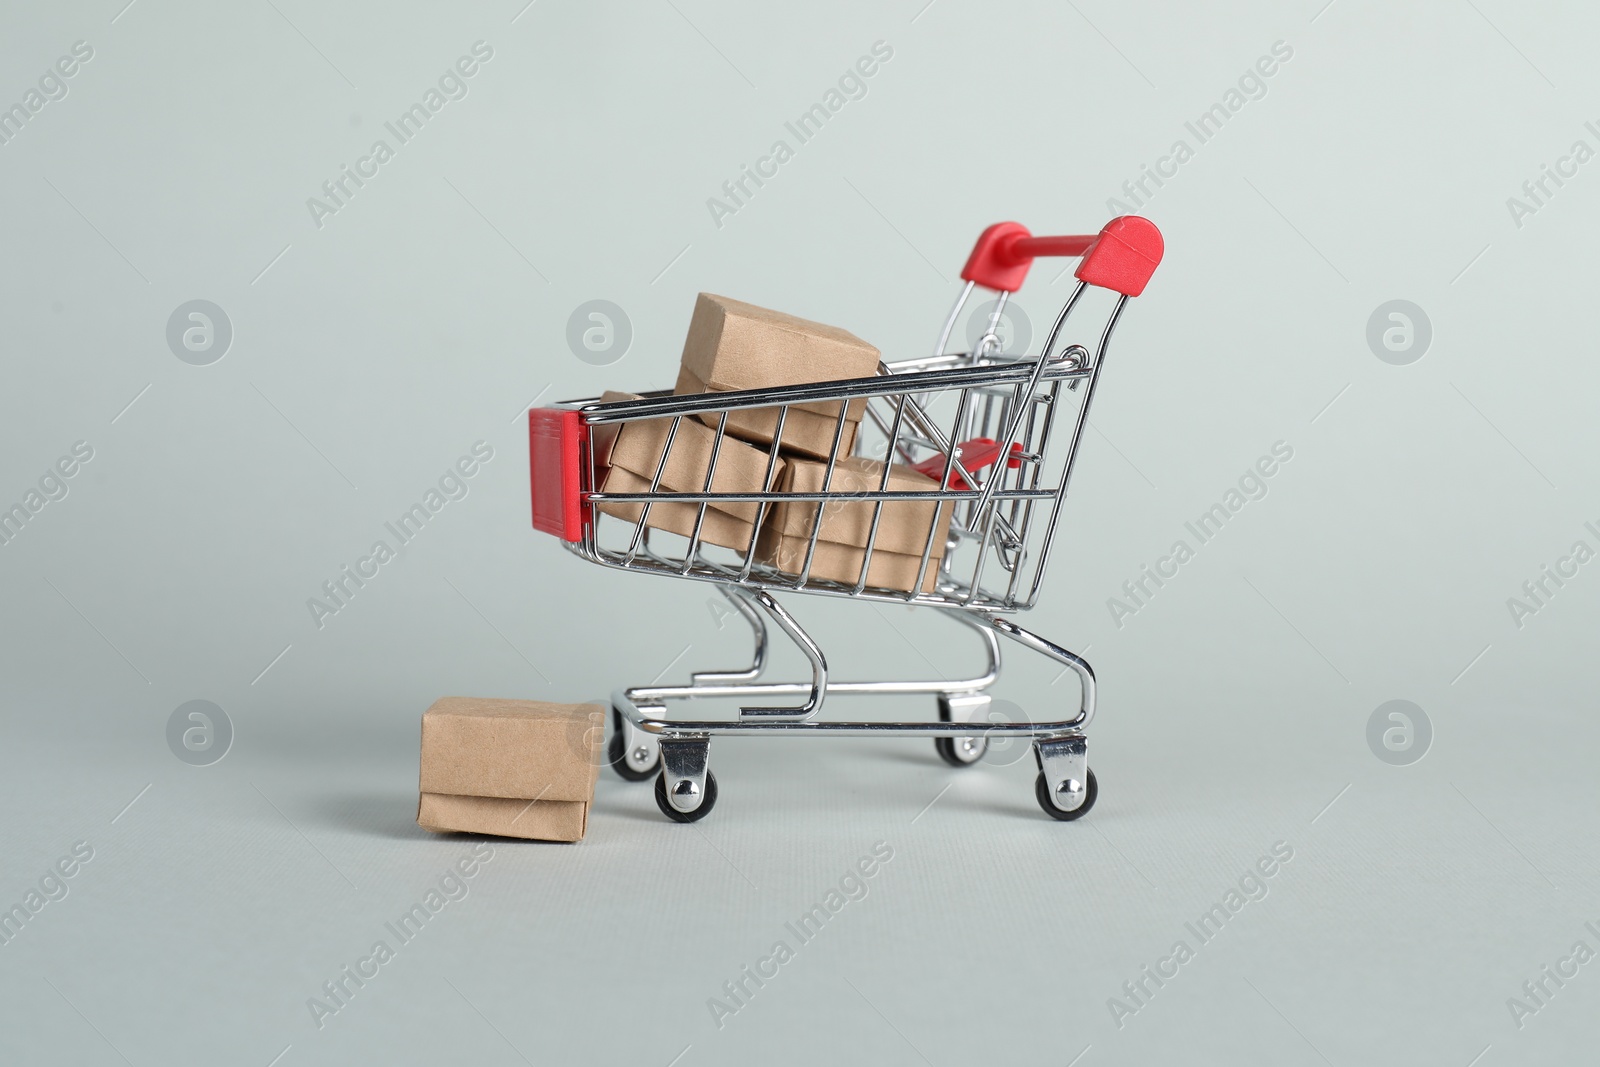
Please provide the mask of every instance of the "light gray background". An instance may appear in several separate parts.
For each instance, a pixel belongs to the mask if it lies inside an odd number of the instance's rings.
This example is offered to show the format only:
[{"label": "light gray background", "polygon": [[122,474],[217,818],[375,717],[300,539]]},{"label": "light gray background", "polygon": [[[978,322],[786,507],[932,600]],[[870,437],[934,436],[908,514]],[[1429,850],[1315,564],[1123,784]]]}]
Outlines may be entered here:
[{"label": "light gray background", "polygon": [[[1569,1063],[1593,1050],[1600,963],[1590,963],[1519,1029],[1505,1003],[1598,920],[1591,643],[1600,585],[1591,563],[1519,629],[1505,602],[1598,521],[1591,278],[1600,163],[1590,163],[1519,228],[1505,203],[1599,118],[1595,12],[1581,4],[1300,2],[1209,5],[822,2],[778,8],[719,0],[458,5],[115,0],[63,9],[8,4],[0,37],[0,103],[13,103],[78,39],[95,55],[0,153],[4,388],[0,395],[0,503],[9,506],[80,439],[95,457],[0,555],[4,905],[19,899],[79,839],[95,856],[0,954],[0,1060],[84,1064],[975,1062]],[[418,716],[440,694],[584,700],[624,685],[739,664],[749,641],[707,608],[708,589],[599,572],[528,529],[522,412],[529,402],[669,385],[696,290],[718,291],[846,326],[900,358],[927,350],[980,228],[1013,218],[1042,233],[1097,229],[1113,196],[1280,39],[1294,55],[1144,209],[1167,236],[1168,257],[1118,333],[1035,629],[1089,654],[1103,685],[1090,751],[1103,789],[1093,816],[1057,825],[1034,806],[1031,760],[953,773],[923,740],[715,744],[720,807],[694,828],[666,824],[644,788],[602,774],[587,840],[573,847],[505,842],[458,901],[319,1030],[305,1005],[473,845],[413,825]],[[939,619],[806,599],[792,605],[828,644],[839,675],[965,669],[971,641]],[[480,439],[496,456],[408,549],[319,630],[305,603]],[[1144,610],[1117,629],[1104,603],[1280,439],[1295,458]],[[319,230],[305,202],[480,39],[495,50],[469,87]],[[719,1031],[705,1006],[880,839],[896,856],[796,959]],[[1269,888],[1119,1029],[1107,1004],[1280,839],[1295,851]],[[715,227],[705,203],[881,39],[894,57],[736,216]],[[167,750],[167,717],[192,698],[222,705],[237,734],[221,763],[188,767]],[[625,307],[635,339],[620,363],[596,368],[567,351],[567,316],[591,298]],[[219,363],[191,367],[166,347],[167,316],[193,298],[224,307],[236,336]],[[1395,768],[1367,748],[1367,718],[1387,699],[1416,701],[1435,729],[1426,759]],[[1392,298],[1425,308],[1435,336],[1421,361],[1393,367],[1367,348],[1367,317]],[[1016,650],[998,694],[1039,716],[1075,702],[1070,680]],[[1020,298],[1037,323],[1070,284],[1044,263]],[[849,708],[840,711],[930,714],[926,701]]]}]

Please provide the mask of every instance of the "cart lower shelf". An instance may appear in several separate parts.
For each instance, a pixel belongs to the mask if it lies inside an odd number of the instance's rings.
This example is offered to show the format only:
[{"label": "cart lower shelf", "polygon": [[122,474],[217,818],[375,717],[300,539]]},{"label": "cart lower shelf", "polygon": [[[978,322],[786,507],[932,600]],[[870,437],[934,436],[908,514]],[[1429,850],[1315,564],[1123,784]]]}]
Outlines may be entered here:
[{"label": "cart lower shelf", "polygon": [[[710,739],[716,735],[867,736],[923,736],[933,738],[936,754],[953,767],[969,767],[983,757],[991,737],[1029,738],[1039,770],[1034,795],[1045,813],[1060,821],[1073,821],[1088,813],[1097,799],[1097,782],[1088,765],[1085,728],[1095,712],[1094,672],[1083,658],[1019,626],[1013,620],[985,611],[939,609],[979,635],[987,658],[986,670],[974,677],[960,680],[830,682],[823,653],[787,611],[763,590],[723,587],[755,632],[755,663],[743,671],[694,673],[688,686],[654,686],[619,689],[612,696],[613,732],[607,749],[610,764],[620,777],[633,782],[655,778],[655,796],[662,813],[675,822],[694,822],[708,815],[718,799],[717,781],[709,768]],[[999,679],[1000,651],[997,634],[1041,653],[1074,671],[1080,681],[1082,697],[1076,716],[1061,721],[998,721],[990,714],[991,696],[985,691]],[[935,721],[834,721],[818,716],[827,695],[898,695],[927,694],[937,697],[938,717]],[[763,614],[774,619],[805,653],[814,671],[811,684],[758,682],[766,666],[767,645]],[[799,706],[753,706],[741,708],[739,718],[715,720],[669,718],[666,702],[720,697],[763,699],[804,696]]]}]

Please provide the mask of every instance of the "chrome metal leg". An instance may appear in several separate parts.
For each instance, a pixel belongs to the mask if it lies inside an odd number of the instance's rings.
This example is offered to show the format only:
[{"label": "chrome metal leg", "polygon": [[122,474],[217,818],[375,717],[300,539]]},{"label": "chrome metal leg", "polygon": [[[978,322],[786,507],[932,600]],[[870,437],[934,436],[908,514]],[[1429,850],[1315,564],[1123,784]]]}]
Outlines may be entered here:
[{"label": "chrome metal leg", "polygon": [[719,590],[733,605],[753,630],[754,644],[753,662],[751,667],[742,671],[716,671],[698,672],[691,675],[692,684],[697,685],[723,684],[755,681],[765,669],[768,645],[767,632],[764,620],[748,598],[752,595],[740,587],[720,584]]},{"label": "chrome metal leg", "polygon": [[1044,781],[1044,793],[1052,804],[1062,812],[1072,812],[1082,807],[1088,798],[1089,778],[1085,736],[1076,733],[1067,736],[1036,741],[1034,748],[1039,768]]},{"label": "chrome metal leg", "polygon": [[660,746],[667,801],[676,811],[688,814],[699,809],[706,796],[708,767],[709,739],[701,736],[661,740]]},{"label": "chrome metal leg", "polygon": [[983,612],[975,612],[995,631],[1062,664],[1075,672],[1080,680],[1081,696],[1078,714],[1070,721],[1059,724],[1068,732],[1035,740],[1034,750],[1040,773],[1036,782],[1036,798],[1047,814],[1059,820],[1070,821],[1086,815],[1096,800],[1097,786],[1087,758],[1087,740],[1081,731],[1093,718],[1096,701],[1096,685],[1093,670],[1083,658],[1023,628],[1010,619]]},{"label": "chrome metal leg", "polygon": [[[934,679],[864,682],[826,680],[826,693],[842,695],[899,695],[922,694],[937,696],[982,693],[997,681],[1000,668],[1000,646],[994,630],[986,619],[976,618],[971,612],[955,609],[940,609],[948,616],[971,628],[983,642],[986,666],[981,674],[955,679]],[[789,696],[816,695],[816,683],[784,682],[710,682],[708,675],[700,674],[693,685],[662,686],[656,685],[619,689],[613,695],[613,704],[627,716],[629,707],[647,718],[664,717],[663,707],[666,701],[721,697],[766,699]],[[804,709],[779,709],[775,714],[793,715],[804,714]],[[764,622],[759,633],[766,633]]]},{"label": "chrome metal leg", "polygon": [[766,612],[803,652],[811,665],[813,678],[808,699],[800,707],[744,707],[740,709],[741,716],[779,716],[799,720],[811,719],[820,711],[827,692],[827,664],[821,649],[792,616],[766,590],[758,590],[750,594],[756,605]]},{"label": "chrome metal leg", "polygon": [[1023,628],[1009,618],[998,616],[988,612],[977,611],[972,613],[1001,634],[1072,669],[1078,676],[1081,688],[1080,712],[1068,725],[1077,730],[1087,726],[1094,716],[1096,697],[1096,686],[1094,673],[1088,662],[1076,654]]},{"label": "chrome metal leg", "polygon": [[972,612],[952,609],[942,609],[945,615],[972,629],[983,643],[986,657],[986,671],[978,677],[967,681],[951,682],[945,691],[949,693],[964,692],[980,692],[989,688],[998,680],[1001,667],[1000,646],[989,618],[977,618]]}]

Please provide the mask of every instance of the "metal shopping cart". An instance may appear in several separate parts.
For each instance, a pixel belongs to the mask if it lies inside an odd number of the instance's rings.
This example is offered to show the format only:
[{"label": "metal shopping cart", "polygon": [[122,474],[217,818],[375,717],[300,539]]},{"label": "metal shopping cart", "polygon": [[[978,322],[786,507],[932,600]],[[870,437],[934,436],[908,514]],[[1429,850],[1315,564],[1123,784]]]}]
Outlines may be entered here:
[{"label": "metal shopping cart", "polygon": [[[708,767],[710,737],[731,734],[932,736],[939,755],[955,767],[973,764],[993,737],[1030,738],[1037,763],[1036,800],[1053,819],[1074,820],[1089,812],[1098,793],[1083,734],[1095,711],[1095,676],[1086,660],[1008,618],[1035,605],[1108,342],[1130,297],[1140,295],[1163,255],[1163,238],[1148,219],[1123,215],[1092,236],[1034,237],[1018,223],[1000,223],[984,231],[961,273],[965,283],[931,357],[883,364],[874,378],[689,395],[650,394],[622,402],[578,401],[529,411],[533,524],[594,564],[627,571],[671,576],[714,584],[754,631],[754,660],[748,670],[694,673],[688,685],[647,685],[615,691],[609,761],[626,780],[654,778],[657,806],[672,820],[689,823],[707,815],[717,800],[717,781]],[[977,632],[987,660],[983,673],[962,680],[834,681],[821,647],[776,597],[791,592],[933,608]],[[780,449],[772,445],[764,483],[741,492],[713,491],[731,411],[776,409],[776,443],[792,407],[836,402],[839,415],[820,490],[779,492],[774,488]],[[991,713],[989,690],[1001,675],[998,634],[1050,658],[1077,674],[1082,700],[1070,718],[1017,723]],[[1003,354],[997,334],[1008,298],[1020,288],[1035,256],[1081,257],[1074,286],[1037,355]],[[601,434],[643,420],[660,420],[665,442],[648,488],[628,493],[602,491]],[[874,585],[873,558],[887,509],[920,507],[928,527],[913,581]],[[938,721],[828,721],[819,717],[828,695],[926,694],[937,698]],[[854,581],[814,573],[823,522],[846,508],[871,516]],[[688,419],[716,428],[700,491],[671,493],[661,488],[670,453]],[[755,504],[748,545],[731,549],[708,544],[703,537],[708,509]],[[766,682],[769,618],[810,663],[810,682]],[[997,293],[983,334],[971,352],[945,352],[962,309],[979,286]],[[778,508],[799,509],[810,530],[787,556],[771,552],[760,538]],[[882,461],[876,486],[844,475],[860,463],[841,455],[847,408],[866,404],[853,455]],[[1098,290],[1110,305],[1093,345],[1066,342],[1068,320]],[[669,718],[667,701],[744,697],[736,719]],[[651,522],[651,510],[686,507],[695,514],[688,535],[667,533]],[[890,487],[890,467],[913,466],[928,477],[917,488]],[[799,696],[800,704],[766,703]]]}]

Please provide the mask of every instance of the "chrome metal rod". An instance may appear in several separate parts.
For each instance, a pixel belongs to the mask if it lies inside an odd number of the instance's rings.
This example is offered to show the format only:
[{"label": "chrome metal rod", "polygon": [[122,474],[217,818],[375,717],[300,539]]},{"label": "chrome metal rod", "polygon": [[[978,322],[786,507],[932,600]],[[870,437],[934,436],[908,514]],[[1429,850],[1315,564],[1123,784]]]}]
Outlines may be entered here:
[{"label": "chrome metal rod", "polygon": [[620,551],[600,550],[590,552],[582,542],[565,542],[563,548],[595,564],[635,573],[648,573],[716,584],[738,581],[749,588],[840,598],[856,598],[881,603],[972,610],[1010,611],[1017,607],[990,597],[981,597],[968,604],[963,586],[950,594],[935,592],[920,594],[909,600],[904,591],[878,592],[869,588],[858,594],[849,586],[814,579],[802,588],[794,576],[767,567],[743,579],[736,568],[709,563],[684,575],[680,572],[677,564],[659,561],[653,558],[626,561]]},{"label": "chrome metal rod", "polygon": [[[871,563],[881,521],[884,501],[880,500],[873,505],[873,515],[864,551],[858,580],[855,584],[855,591],[859,593],[865,588],[871,568]],[[891,465],[893,447],[898,440],[908,397],[902,394],[897,405],[894,420],[889,432],[889,443],[880,478],[879,491],[886,491],[893,469]]]},{"label": "chrome metal rod", "polygon": [[[789,409],[784,405],[779,411],[763,484],[764,491],[772,492],[780,462],[780,449]],[[758,507],[756,520],[753,524],[745,554],[745,562],[740,575],[740,581],[747,580],[757,559],[757,551],[760,534],[767,520],[771,504],[763,500]]]},{"label": "chrome metal rod", "polygon": [[[669,427],[660,458],[657,464],[649,489],[650,494],[657,494],[667,466],[673,444],[683,417],[676,416]],[[630,545],[627,558],[630,563],[636,557],[645,536],[652,504],[651,500],[645,499]]]},{"label": "chrome metal rod", "polygon": [[[847,733],[886,736],[987,737],[993,735],[1049,737],[1080,731],[1093,719],[1097,688],[1091,666],[1079,656],[1015,624],[1010,619],[975,611],[967,624],[985,626],[1072,669],[1080,677],[1081,697],[1078,714],[1070,719],[1040,722],[952,721],[833,722],[789,719],[677,720],[646,714],[661,712],[664,699],[742,695],[749,692],[802,693],[808,688],[800,683],[771,683],[757,686],[637,688],[616,691],[612,702],[634,727],[646,733],[668,736],[757,733],[776,730],[805,734]],[[961,692],[944,688],[950,683],[838,683],[828,688],[835,694],[878,694],[919,692]]]},{"label": "chrome metal rod", "polygon": [[1096,697],[1096,685],[1094,673],[1088,662],[1076,654],[1022,627],[1010,619],[989,612],[975,611],[974,615],[985,621],[999,633],[1073,670],[1079,678],[1081,689],[1080,709],[1077,717],[1065,723],[1065,728],[1080,729],[1087,726],[1094,716]]},{"label": "chrome metal rod", "polygon": [[[754,697],[778,697],[810,694],[814,687],[812,683],[800,682],[757,682],[759,683],[637,687],[627,690],[638,703],[657,704],[665,700],[680,700]],[[938,681],[891,681],[887,682],[828,682],[827,693],[831,696],[880,696],[974,692],[987,686]],[[782,709],[785,715],[791,714],[792,709]]]},{"label": "chrome metal rod", "polygon": [[751,667],[742,671],[710,671],[693,673],[690,678],[695,686],[754,682],[763,672],[766,665],[768,646],[768,636],[764,620],[748,599],[750,594],[738,586],[722,585],[718,589],[734,606],[752,629],[754,641],[753,663]]},{"label": "chrome metal rod", "polygon": [[[894,695],[941,694],[954,696],[984,692],[999,680],[1001,662],[1000,647],[993,628],[987,622],[962,611],[941,609],[941,613],[971,629],[979,638],[984,650],[985,664],[983,672],[972,677],[956,679],[864,682],[829,682],[828,693],[832,695]],[[794,696],[809,693],[812,687],[806,683],[739,683],[730,679],[724,683],[716,675],[694,674],[692,685],[635,687],[623,691],[630,703],[657,706],[668,700],[762,696]]]},{"label": "chrome metal rod", "polygon": [[974,360],[981,360],[992,354],[998,353],[998,328],[1004,314],[1004,310],[1011,293],[1002,289],[998,294],[985,331],[976,344],[971,355]]},{"label": "chrome metal rod", "polygon": [[[965,367],[973,365],[975,355],[970,352],[950,352],[937,356],[888,361],[885,364],[893,374],[904,374],[947,367]],[[1026,362],[1030,366],[1035,362],[1035,357],[1022,354],[991,353],[983,358],[982,365],[994,367]]]},{"label": "chrome metal rod", "polygon": [[934,349],[933,356],[937,358],[944,355],[950,337],[959,318],[960,313],[975,287],[975,282],[968,280],[955,302],[942,328],[939,340]]},{"label": "chrome metal rod", "polygon": [[1001,660],[1000,648],[992,627],[986,624],[986,620],[975,618],[971,612],[940,608],[942,614],[971,629],[980,639],[984,645],[988,666],[985,674],[958,689],[954,683],[947,682],[941,691],[953,694],[964,691],[973,692],[987,689],[999,679]]},{"label": "chrome metal rod", "polygon": [[819,646],[788,612],[766,590],[756,590],[751,595],[756,605],[768,614],[802,651],[811,665],[813,678],[807,701],[799,707],[740,707],[741,716],[781,716],[791,719],[810,719],[820,711],[828,691],[828,674],[826,660]]},{"label": "chrome metal rod", "polygon": [[[1086,289],[1087,283],[1080,281],[1071,294],[1057,317],[1043,349],[1027,380],[1027,387],[1018,394],[1019,408],[1011,416],[1001,440],[1007,442],[1013,441],[1024,413],[1020,405],[1028,402],[1044,375],[1050,352],[1064,324]],[[993,479],[984,488],[975,510],[981,514],[988,505],[999,479]]]},{"label": "chrome metal rod", "polygon": [[[933,393],[972,386],[989,387],[1034,379],[1037,363],[1031,361],[993,366],[967,366],[950,369],[906,374],[876,375],[865,378],[702,394],[651,396],[636,400],[603,403],[587,400],[567,402],[583,412],[585,422],[594,425],[682,415],[714,414],[726,410],[840,401],[905,393]],[[1044,368],[1042,380],[1084,378],[1088,371],[1057,361]]]},{"label": "chrome metal rod", "polygon": [[629,702],[624,689],[613,694],[614,704],[634,727],[646,733],[665,736],[705,736],[783,732],[803,736],[822,736],[832,734],[895,736],[967,737],[1000,735],[1038,737],[1052,737],[1071,732],[1079,725],[1078,720],[1045,722],[967,721],[896,721],[876,722],[854,721],[799,721],[778,719],[704,720],[678,720],[650,717]]},{"label": "chrome metal rod", "polygon": [[[1072,428],[1072,434],[1061,477],[1044,536],[1045,545],[1053,539],[1075,464],[1079,446],[1111,338],[1129,299],[1122,295],[1116,302],[1100,337],[1090,370],[1090,376]],[[1047,553],[1041,556],[1026,604],[1030,606],[1036,602],[1044,578],[1048,557]]]},{"label": "chrome metal rod", "polygon": [[[662,492],[614,493],[593,493],[585,495],[593,502],[636,502],[643,501],[661,503],[679,502],[694,503],[703,501],[722,502],[815,502],[838,503],[883,501],[929,501],[962,502],[976,498],[976,494],[966,490],[948,489],[943,491],[934,490],[839,491],[771,493],[749,492],[687,493]],[[1000,500],[1052,499],[1056,494],[1055,490],[1036,490],[1016,489],[996,492],[993,497]]]},{"label": "chrome metal rod", "polygon": [[[866,409],[866,416],[893,444],[893,448],[886,448],[885,463],[893,462],[894,455],[898,454],[903,462],[909,465],[915,461],[914,446],[921,444],[925,447],[934,447],[931,441],[924,443],[920,438],[908,437],[904,434],[891,434],[889,424],[870,402]],[[905,394],[902,394],[896,406],[898,419],[902,407]]]},{"label": "chrome metal rod", "polygon": [[708,499],[699,505],[682,571],[687,572],[699,556],[703,526],[709,506],[718,462],[725,436],[728,412],[724,411],[720,416],[713,443],[712,453],[707,467],[702,488]]}]

